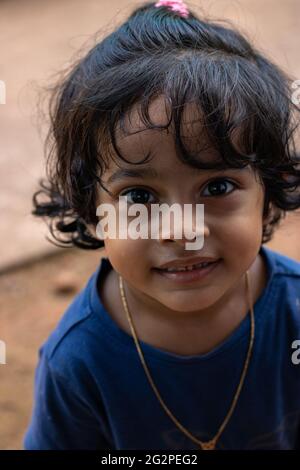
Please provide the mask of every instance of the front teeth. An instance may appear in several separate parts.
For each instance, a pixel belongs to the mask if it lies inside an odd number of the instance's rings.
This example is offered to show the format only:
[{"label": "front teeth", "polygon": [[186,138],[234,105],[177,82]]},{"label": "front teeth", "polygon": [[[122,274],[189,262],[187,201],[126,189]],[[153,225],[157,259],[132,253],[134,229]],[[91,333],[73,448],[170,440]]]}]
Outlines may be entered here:
[{"label": "front teeth", "polygon": [[188,267],[178,268],[169,268],[165,269],[165,271],[170,272],[175,272],[188,271],[192,271],[193,269],[206,267],[206,266],[210,264],[211,263],[205,262],[207,263],[199,263]]}]

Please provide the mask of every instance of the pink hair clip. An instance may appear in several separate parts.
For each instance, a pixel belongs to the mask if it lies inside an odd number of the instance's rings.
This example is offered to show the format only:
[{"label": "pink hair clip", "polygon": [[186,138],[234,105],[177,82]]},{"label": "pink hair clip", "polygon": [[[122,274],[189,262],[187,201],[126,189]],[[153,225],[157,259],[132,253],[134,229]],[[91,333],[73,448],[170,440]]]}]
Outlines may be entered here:
[{"label": "pink hair clip", "polygon": [[160,1],[156,2],[155,7],[159,7],[164,6],[175,12],[177,12],[180,16],[184,17],[188,17],[189,13],[187,6],[183,1],[184,0],[158,0]]}]

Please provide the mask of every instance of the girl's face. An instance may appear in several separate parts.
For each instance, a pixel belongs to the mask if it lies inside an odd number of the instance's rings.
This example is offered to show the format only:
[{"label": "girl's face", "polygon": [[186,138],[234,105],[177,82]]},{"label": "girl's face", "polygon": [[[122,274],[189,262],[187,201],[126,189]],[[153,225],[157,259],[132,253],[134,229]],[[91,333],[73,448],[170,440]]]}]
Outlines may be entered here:
[{"label": "girl's face", "polygon": [[[121,275],[132,294],[146,305],[159,311],[194,312],[212,307],[235,288],[241,281],[244,274],[257,258],[262,239],[264,190],[252,168],[219,170],[204,170],[196,169],[181,162],[176,155],[173,137],[170,132],[157,130],[147,130],[127,136],[119,134],[117,141],[123,156],[132,163],[127,163],[117,159],[118,166],[113,161],[103,177],[103,183],[113,196],[101,189],[97,203],[111,203],[117,209],[119,196],[127,194],[129,203],[145,203],[149,211],[151,203],[181,204],[204,204],[204,246],[199,250],[185,250],[185,243],[190,240],[175,238],[171,231],[169,238],[160,233],[160,239],[108,239],[104,240],[106,253],[115,271]],[[200,279],[188,282],[180,282],[163,275],[156,269],[166,263],[194,257],[209,257],[219,260],[213,270]],[[166,118],[164,103],[158,99],[150,109],[150,116],[155,123],[161,124]],[[188,119],[183,125],[183,134],[189,138],[188,142],[193,142],[190,136],[202,129]],[[131,133],[143,127],[134,108],[130,118]],[[149,152],[154,156],[149,162],[138,165],[131,164],[141,160]],[[207,158],[217,158],[216,151],[211,148],[204,151]],[[123,174],[121,170],[134,170],[137,176]]]}]

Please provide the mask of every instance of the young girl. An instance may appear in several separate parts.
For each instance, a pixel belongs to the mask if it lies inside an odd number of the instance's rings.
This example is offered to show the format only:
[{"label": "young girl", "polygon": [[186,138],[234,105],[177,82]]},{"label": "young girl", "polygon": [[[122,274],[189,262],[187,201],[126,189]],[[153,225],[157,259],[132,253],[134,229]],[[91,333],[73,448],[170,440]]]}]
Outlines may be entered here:
[{"label": "young girl", "polygon": [[[34,196],[35,216],[49,217],[51,233],[57,241],[82,248],[98,250],[104,245],[105,251],[98,268],[68,308],[57,327],[40,349],[35,379],[35,402],[31,421],[24,440],[26,449],[150,449],[175,450],[200,449],[300,449],[300,263],[264,247],[285,213],[300,208],[300,172],[295,140],[297,109],[291,102],[291,80],[275,65],[256,50],[240,33],[221,24],[199,18],[181,1],[161,1],[138,7],[124,24],[98,44],[77,64],[58,89],[52,110],[51,151],[48,163],[48,180]],[[120,196],[127,196],[128,206],[138,202],[149,209],[152,204],[204,204],[204,246],[196,251],[186,250],[186,238],[161,231],[158,238],[107,237],[104,242],[97,235],[97,206],[108,202],[117,211]]]}]

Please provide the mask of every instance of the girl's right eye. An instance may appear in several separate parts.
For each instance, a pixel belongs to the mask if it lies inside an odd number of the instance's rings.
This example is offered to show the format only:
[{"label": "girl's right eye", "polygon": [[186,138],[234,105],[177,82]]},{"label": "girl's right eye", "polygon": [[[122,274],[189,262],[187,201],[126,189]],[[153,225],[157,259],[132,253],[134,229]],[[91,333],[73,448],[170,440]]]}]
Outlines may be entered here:
[{"label": "girl's right eye", "polygon": [[[138,204],[136,203],[142,204],[146,204],[153,203],[155,200],[154,196],[147,190],[139,188],[133,188],[135,189],[128,190],[119,195],[122,196],[127,196],[128,203],[133,204]],[[153,200],[150,200],[152,196]]]}]

